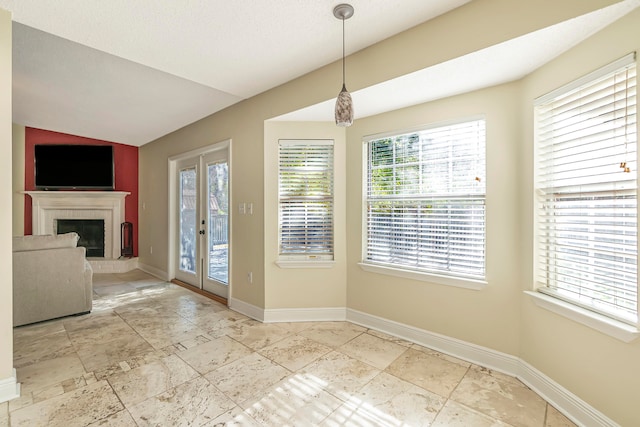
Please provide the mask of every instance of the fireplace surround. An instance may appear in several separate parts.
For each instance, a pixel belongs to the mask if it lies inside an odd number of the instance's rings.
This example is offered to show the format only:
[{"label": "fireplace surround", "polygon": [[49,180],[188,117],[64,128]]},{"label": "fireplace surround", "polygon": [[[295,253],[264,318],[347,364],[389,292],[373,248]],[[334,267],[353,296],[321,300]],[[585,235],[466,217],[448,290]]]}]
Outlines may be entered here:
[{"label": "fireplace surround", "polygon": [[104,220],[104,259],[116,260],[120,257],[121,241],[121,225],[125,220],[124,199],[130,192],[112,191],[25,191],[32,198],[32,231],[34,235],[51,234],[56,234],[56,220],[63,219]]}]

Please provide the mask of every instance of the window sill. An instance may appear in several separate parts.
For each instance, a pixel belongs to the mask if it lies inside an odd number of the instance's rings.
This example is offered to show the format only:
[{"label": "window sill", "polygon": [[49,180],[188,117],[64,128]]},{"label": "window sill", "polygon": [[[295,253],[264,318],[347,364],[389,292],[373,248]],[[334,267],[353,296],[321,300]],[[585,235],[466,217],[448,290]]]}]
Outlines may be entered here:
[{"label": "window sill", "polygon": [[535,291],[525,291],[525,293],[531,297],[536,305],[564,317],[582,324],[609,336],[617,339],[626,343],[630,343],[640,336],[640,330],[636,327],[610,318],[545,294]]},{"label": "window sill", "polygon": [[399,277],[445,285],[457,287],[474,290],[481,290],[485,288],[488,282],[482,280],[470,279],[433,274],[396,268],[365,263],[362,262],[358,264],[362,270],[369,272]]},{"label": "window sill", "polygon": [[286,269],[301,268],[332,268],[336,265],[334,260],[279,260],[274,263],[280,268]]}]

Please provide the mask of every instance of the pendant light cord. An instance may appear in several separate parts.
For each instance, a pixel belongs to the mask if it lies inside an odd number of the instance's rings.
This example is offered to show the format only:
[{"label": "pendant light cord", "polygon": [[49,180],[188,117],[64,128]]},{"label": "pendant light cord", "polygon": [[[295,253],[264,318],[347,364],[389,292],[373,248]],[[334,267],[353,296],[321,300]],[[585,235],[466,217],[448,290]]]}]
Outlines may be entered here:
[{"label": "pendant light cord", "polygon": [[343,88],[345,85],[345,20],[344,15],[342,19],[343,29],[343,41],[342,45],[343,49],[342,67],[343,75]]}]

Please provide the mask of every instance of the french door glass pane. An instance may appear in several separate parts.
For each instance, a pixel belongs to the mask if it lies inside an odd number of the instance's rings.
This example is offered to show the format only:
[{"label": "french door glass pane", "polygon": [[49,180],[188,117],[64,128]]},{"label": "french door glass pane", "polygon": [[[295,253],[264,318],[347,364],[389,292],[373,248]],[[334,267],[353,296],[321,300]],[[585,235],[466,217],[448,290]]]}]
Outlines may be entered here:
[{"label": "french door glass pane", "polygon": [[195,274],[196,270],[197,219],[196,214],[196,168],[185,169],[180,171],[180,266],[180,270]]},{"label": "french door glass pane", "polygon": [[209,223],[208,250],[209,255],[208,278],[228,285],[228,210],[229,206],[228,199],[228,166],[226,162],[221,163],[211,164],[207,165],[207,179],[208,199],[209,201],[207,211]]}]

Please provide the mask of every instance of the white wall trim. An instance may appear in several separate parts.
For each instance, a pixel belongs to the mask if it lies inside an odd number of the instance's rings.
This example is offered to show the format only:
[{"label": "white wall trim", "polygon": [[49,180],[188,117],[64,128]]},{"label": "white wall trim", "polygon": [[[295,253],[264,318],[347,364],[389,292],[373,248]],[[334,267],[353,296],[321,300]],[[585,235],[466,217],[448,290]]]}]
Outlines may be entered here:
[{"label": "white wall trim", "polygon": [[351,309],[347,309],[347,320],[357,324],[389,334],[467,361],[485,367],[516,377],[555,407],[571,420],[579,425],[594,426],[619,427],[619,425],[581,399],[523,360],[517,357],[484,347],[432,332]]},{"label": "white wall trim", "polygon": [[520,358],[520,372],[516,377],[533,390],[535,391],[549,403],[562,412],[577,425],[592,426],[621,427],[619,425],[594,408],[559,384],[552,380],[543,373]]},{"label": "white wall trim", "polygon": [[347,309],[347,320],[362,326],[377,330],[459,358],[497,371],[514,376],[519,372],[518,358],[501,352],[453,338],[397,322],[389,320],[352,309]]},{"label": "white wall trim", "polygon": [[264,309],[261,308],[232,297],[228,298],[228,307],[233,310],[237,312],[259,321],[264,322]]},{"label": "white wall trim", "polygon": [[16,370],[13,368],[13,374],[10,378],[0,379],[0,403],[2,403],[11,400],[20,396],[20,383],[17,382]]},{"label": "white wall trim", "polygon": [[138,261],[138,269],[139,269],[156,277],[162,280],[169,281],[171,280],[167,272],[158,268],[142,263]]},{"label": "white wall trim", "polygon": [[264,323],[287,322],[329,321],[344,321],[347,319],[346,308],[342,307],[329,307],[325,308],[300,308],[278,309],[264,309]]}]

